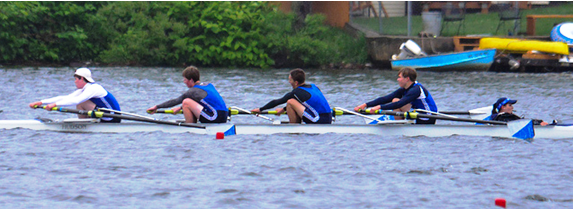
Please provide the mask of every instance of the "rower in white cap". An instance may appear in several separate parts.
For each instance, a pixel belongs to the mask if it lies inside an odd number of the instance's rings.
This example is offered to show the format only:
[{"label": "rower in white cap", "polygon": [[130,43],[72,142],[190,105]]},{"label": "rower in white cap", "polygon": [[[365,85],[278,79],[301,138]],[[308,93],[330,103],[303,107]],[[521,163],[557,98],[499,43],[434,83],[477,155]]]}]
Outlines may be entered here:
[{"label": "rower in white cap", "polygon": [[[56,106],[71,106],[75,105],[78,110],[96,110],[99,108],[105,108],[120,111],[120,107],[116,99],[113,95],[100,85],[96,83],[92,77],[91,72],[88,68],[80,68],[75,71],[74,75],[75,79],[74,83],[75,83],[77,90],[66,96],[59,96],[34,102],[29,104],[30,108],[34,108],[38,105],[47,104],[45,109],[50,110]],[[101,118],[101,122],[105,122],[120,123],[120,118],[104,118]],[[85,115],[78,115],[79,118],[85,118],[90,117]]]}]

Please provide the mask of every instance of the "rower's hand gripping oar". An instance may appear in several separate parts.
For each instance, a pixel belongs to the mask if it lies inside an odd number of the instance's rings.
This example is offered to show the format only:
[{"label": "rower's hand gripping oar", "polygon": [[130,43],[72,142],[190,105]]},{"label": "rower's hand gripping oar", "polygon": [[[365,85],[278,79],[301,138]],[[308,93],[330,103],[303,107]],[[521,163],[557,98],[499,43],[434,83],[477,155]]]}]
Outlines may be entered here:
[{"label": "rower's hand gripping oar", "polygon": [[232,106],[229,111],[231,111],[231,115],[233,113],[233,109],[238,110],[236,111],[241,112],[253,115],[254,116],[265,119],[270,121],[274,124],[280,124],[282,123],[278,120],[276,120],[276,121],[271,118],[264,116],[263,116],[259,114],[252,113],[251,111],[238,107],[234,106]]},{"label": "rower's hand gripping oar", "polygon": [[454,118],[447,116],[433,115],[425,114],[421,114],[414,112],[402,112],[392,111],[374,110],[376,111],[369,112],[375,114],[381,114],[399,116],[403,117],[407,119],[429,118],[454,121],[465,122],[471,122],[485,124],[503,125],[507,125],[512,137],[519,138],[529,142],[531,142],[531,138],[535,137],[532,120],[526,119],[519,120],[508,122],[498,121],[484,120],[464,118]]},{"label": "rower's hand gripping oar", "polygon": [[[125,115],[112,114],[99,111],[95,111],[91,110],[91,111],[72,109],[68,109],[59,107],[55,107],[50,110],[54,110],[65,113],[71,113],[85,115],[89,116],[93,118],[99,118],[106,117],[123,119],[128,120],[132,120],[136,121],[153,123],[160,124],[180,126],[205,129],[206,127],[202,125],[189,123],[184,123],[168,121],[150,119]],[[34,108],[41,108],[45,109],[47,107],[44,105],[35,105]]]}]

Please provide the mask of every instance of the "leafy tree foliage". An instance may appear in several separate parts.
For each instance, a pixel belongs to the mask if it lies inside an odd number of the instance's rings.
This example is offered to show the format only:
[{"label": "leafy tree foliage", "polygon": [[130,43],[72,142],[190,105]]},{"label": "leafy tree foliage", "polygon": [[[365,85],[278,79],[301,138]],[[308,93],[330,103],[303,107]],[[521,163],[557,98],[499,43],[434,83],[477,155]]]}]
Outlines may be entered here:
[{"label": "leafy tree foliage", "polygon": [[307,15],[303,26],[292,29],[295,18],[293,14],[285,14],[263,2],[0,2],[0,63],[24,63],[31,62],[64,64],[69,62],[93,60],[105,64],[122,65],[169,66],[199,65],[203,66],[248,67],[296,67],[317,66],[335,62],[349,62],[362,63],[366,61],[365,39],[354,39],[338,29],[334,29],[324,25],[324,15]]}]

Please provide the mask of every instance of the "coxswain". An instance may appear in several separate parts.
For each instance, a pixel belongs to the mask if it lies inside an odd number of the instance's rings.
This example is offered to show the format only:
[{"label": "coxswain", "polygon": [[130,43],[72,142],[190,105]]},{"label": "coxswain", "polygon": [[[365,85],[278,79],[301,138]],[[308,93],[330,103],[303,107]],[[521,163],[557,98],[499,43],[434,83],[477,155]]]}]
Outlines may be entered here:
[{"label": "coxswain", "polygon": [[[492,106],[492,114],[484,120],[490,120],[507,122],[515,120],[524,119],[524,118],[517,115],[513,113],[513,104],[517,103],[517,100],[512,100],[508,98],[504,97],[502,97],[497,100]],[[536,119],[532,119],[533,124],[536,125],[546,126],[549,123],[542,121],[544,120]]]}]

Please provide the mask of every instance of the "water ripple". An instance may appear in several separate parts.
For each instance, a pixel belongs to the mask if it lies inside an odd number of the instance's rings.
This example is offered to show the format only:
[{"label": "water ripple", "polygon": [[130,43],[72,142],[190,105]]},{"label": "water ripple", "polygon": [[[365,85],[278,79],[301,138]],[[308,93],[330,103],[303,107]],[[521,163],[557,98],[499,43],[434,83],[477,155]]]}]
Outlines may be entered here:
[{"label": "water ripple", "polygon": [[[0,131],[0,205],[4,208],[75,208],[82,206],[108,208],[422,208],[493,208],[494,198],[504,197],[512,208],[571,208],[573,188],[572,140],[537,139],[531,144],[511,139],[460,136],[429,138],[425,137],[386,137],[358,134],[292,134],[236,136],[216,140],[211,136],[154,132],[126,134],[81,134],[15,129]],[[524,74],[484,72],[450,72],[446,73],[420,72],[419,81],[429,89],[441,110],[466,110],[490,105],[499,97],[506,96],[519,100],[515,107],[519,114],[545,120],[573,118],[573,113],[566,109],[573,100],[572,73]],[[0,101],[0,120],[36,118],[62,119],[72,117],[61,113],[29,109],[26,104],[41,99],[74,91],[72,68],[16,68],[0,70]],[[114,67],[93,69],[94,78],[117,96],[125,111],[142,114],[151,106],[179,95],[186,90],[178,68],[149,68]],[[291,89],[287,82],[289,69],[268,70],[250,69],[202,69],[202,81],[214,83],[229,106],[238,106],[248,109],[262,106],[266,101],[279,97]],[[333,106],[351,107],[389,93],[397,88],[395,71],[363,70],[309,70],[308,82],[317,84]],[[267,123],[254,117],[235,116],[233,123]],[[364,123],[361,119],[351,116],[337,117],[336,123]],[[153,115],[162,119],[180,119],[180,115]]]}]

